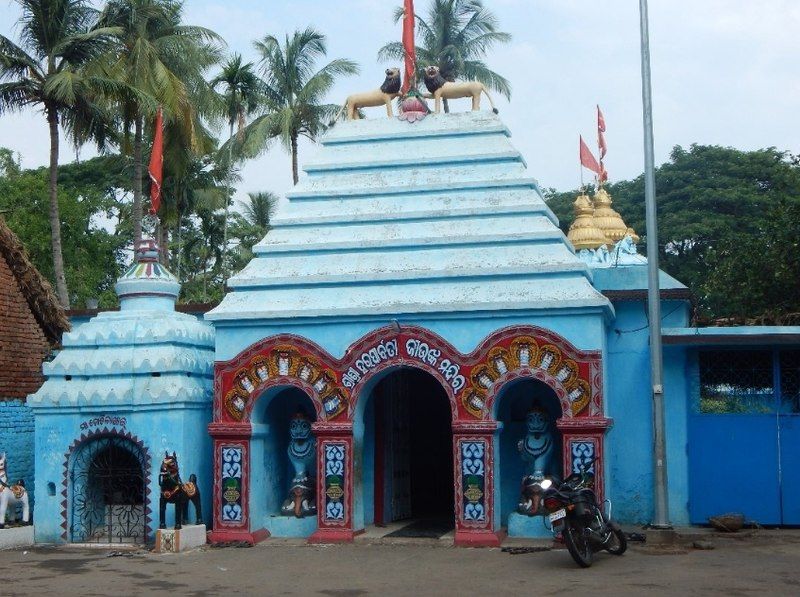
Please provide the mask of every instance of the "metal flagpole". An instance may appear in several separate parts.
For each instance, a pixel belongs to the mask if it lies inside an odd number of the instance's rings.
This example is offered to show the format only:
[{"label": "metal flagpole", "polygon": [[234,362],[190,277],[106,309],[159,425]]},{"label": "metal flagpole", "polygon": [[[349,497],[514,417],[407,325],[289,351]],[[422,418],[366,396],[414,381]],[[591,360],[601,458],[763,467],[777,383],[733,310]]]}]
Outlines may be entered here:
[{"label": "metal flagpole", "polygon": [[654,528],[671,529],[668,514],[667,474],[662,352],[657,223],[655,195],[654,154],[648,19],[647,0],[640,0],[641,61],[645,168],[645,190],[648,279],[648,308],[653,415],[654,467],[654,518],[652,524]]}]

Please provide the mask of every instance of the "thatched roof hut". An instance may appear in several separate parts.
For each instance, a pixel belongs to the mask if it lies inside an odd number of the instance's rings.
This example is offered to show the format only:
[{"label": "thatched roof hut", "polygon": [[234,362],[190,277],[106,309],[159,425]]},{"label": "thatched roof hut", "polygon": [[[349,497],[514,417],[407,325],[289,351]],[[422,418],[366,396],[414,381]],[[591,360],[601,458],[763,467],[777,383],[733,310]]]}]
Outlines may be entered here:
[{"label": "thatched roof hut", "polygon": [[51,285],[34,266],[28,256],[24,246],[14,232],[9,228],[4,219],[0,216],[0,254],[4,259],[17,283],[22,294],[27,302],[31,312],[50,344],[54,346],[60,344],[62,334],[70,329],[70,323]]}]

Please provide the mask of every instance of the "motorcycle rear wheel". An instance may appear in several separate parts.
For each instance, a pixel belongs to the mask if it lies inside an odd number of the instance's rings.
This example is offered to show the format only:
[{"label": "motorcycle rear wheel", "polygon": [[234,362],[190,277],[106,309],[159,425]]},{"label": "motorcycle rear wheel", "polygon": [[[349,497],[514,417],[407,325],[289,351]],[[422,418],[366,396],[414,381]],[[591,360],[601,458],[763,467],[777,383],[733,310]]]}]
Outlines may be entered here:
[{"label": "motorcycle rear wheel", "polygon": [[625,534],[616,523],[609,522],[609,527],[612,532],[612,536],[609,540],[608,544],[605,548],[607,552],[613,555],[620,555],[624,554],[627,548],[627,539]]},{"label": "motorcycle rear wheel", "polygon": [[593,551],[581,525],[577,520],[570,520],[565,526],[563,534],[568,551],[576,563],[583,568],[587,568],[591,566],[593,561]]}]

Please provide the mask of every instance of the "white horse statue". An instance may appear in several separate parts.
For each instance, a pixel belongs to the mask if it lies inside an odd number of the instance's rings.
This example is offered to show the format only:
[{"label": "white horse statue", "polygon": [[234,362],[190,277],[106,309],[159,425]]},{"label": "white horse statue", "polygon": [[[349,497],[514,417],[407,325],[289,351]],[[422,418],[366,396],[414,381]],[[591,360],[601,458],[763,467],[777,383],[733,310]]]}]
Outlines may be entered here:
[{"label": "white horse statue", "polygon": [[12,512],[16,519],[16,504],[22,503],[23,509],[22,519],[24,523],[29,523],[29,502],[27,492],[22,481],[12,485],[8,483],[6,468],[6,456],[4,452],[0,456],[0,529],[5,528],[6,514],[9,504],[12,508]]}]

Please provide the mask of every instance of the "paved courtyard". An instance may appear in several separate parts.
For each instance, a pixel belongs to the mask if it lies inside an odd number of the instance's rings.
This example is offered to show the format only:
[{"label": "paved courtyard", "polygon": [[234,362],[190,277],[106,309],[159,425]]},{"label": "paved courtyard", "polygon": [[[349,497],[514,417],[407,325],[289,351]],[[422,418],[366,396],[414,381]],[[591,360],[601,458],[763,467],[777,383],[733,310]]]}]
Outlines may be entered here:
[{"label": "paved courtyard", "polygon": [[204,549],[180,555],[159,555],[142,551],[114,553],[109,549],[41,548],[0,552],[0,595],[143,595],[157,592],[172,595],[414,595],[498,596],[503,595],[731,595],[800,594],[800,533],[788,531],[753,531],[726,538],[710,537],[714,550],[698,550],[685,545],[667,548],[646,547],[635,543],[624,557],[599,555],[592,569],[578,569],[565,550],[537,551],[513,555],[497,549],[466,549],[447,547],[434,543],[394,544],[372,544],[365,541],[350,545],[312,546],[294,543],[268,543],[249,548]]}]

